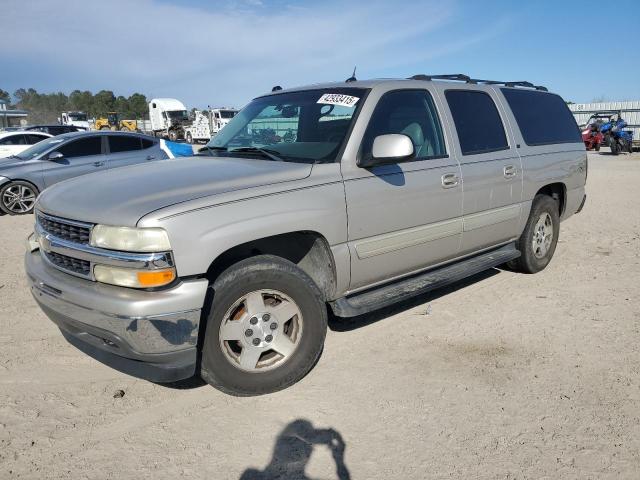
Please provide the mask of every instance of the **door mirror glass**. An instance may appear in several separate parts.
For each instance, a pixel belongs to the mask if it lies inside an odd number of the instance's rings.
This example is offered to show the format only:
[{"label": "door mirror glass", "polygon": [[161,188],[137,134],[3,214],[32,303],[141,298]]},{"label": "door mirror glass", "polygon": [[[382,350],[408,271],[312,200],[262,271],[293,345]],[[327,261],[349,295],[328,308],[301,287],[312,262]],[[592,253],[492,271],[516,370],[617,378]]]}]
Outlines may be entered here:
[{"label": "door mirror glass", "polygon": [[61,152],[57,151],[54,151],[47,156],[48,160],[54,161],[59,160],[64,158],[64,156]]},{"label": "door mirror glass", "polygon": [[372,167],[378,165],[383,165],[397,163],[404,161],[411,160],[414,156],[414,148],[412,140],[406,135],[402,134],[386,134],[375,137],[373,144],[371,157],[359,159],[359,166],[365,168]]}]

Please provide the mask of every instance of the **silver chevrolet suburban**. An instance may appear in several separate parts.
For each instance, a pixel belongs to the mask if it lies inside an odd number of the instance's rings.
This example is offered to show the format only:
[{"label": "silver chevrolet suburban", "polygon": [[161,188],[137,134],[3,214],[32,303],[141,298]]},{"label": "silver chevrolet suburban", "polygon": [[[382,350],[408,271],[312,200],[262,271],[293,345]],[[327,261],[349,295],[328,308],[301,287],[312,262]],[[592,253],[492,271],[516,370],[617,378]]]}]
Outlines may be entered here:
[{"label": "silver chevrolet suburban", "polygon": [[355,317],[502,264],[532,274],[545,268],[554,254],[561,222],[580,210],[584,204],[588,161],[578,128],[562,98],[530,83],[480,80],[463,75],[418,75],[406,80],[355,81],[284,90],[279,87],[253,100],[193,158],[126,167],[64,181],[44,191],[36,201],[35,231],[28,239],[26,270],[34,298],[71,344],[111,367],[154,382],[171,382],[198,375],[216,388],[234,395],[264,394],[290,386],[309,372],[320,356],[327,328],[328,306],[337,317]]}]

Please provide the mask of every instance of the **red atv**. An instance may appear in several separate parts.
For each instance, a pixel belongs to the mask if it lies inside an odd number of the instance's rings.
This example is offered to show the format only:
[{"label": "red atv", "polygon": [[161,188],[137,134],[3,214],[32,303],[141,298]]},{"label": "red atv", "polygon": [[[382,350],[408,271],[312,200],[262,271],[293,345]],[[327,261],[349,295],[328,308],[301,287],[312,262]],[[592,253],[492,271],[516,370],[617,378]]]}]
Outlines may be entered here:
[{"label": "red atv", "polygon": [[582,138],[587,150],[592,150],[599,151],[601,146],[604,142],[604,136],[601,132],[601,128],[603,124],[609,122],[614,114],[619,114],[619,111],[602,111],[592,115],[584,126],[581,127]]}]

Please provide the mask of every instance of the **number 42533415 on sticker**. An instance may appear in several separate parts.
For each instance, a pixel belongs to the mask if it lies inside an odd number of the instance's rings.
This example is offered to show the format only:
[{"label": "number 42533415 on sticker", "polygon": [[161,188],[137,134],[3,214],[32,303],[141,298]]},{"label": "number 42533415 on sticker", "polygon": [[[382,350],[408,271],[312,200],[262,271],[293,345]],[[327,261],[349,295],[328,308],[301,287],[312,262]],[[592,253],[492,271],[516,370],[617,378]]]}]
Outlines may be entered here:
[{"label": "number 42533415 on sticker", "polygon": [[341,105],[339,106],[351,107],[355,106],[355,105],[359,99],[359,97],[341,94],[323,94],[317,102],[318,104]]}]

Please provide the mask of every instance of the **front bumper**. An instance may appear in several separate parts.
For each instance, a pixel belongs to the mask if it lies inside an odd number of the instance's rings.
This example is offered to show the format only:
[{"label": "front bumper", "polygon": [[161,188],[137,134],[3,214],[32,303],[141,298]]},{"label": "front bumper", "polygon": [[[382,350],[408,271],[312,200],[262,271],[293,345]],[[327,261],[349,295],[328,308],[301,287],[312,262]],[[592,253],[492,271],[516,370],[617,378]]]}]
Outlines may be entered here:
[{"label": "front bumper", "polygon": [[156,382],[169,382],[191,377],[195,374],[197,352],[196,348],[202,308],[208,286],[207,280],[184,281],[170,289],[158,291],[144,291],[108,285],[74,277],[51,267],[36,250],[25,255],[25,266],[31,291],[36,301],[49,318],[59,327],[67,340],[82,351],[103,363],[125,373]]}]

